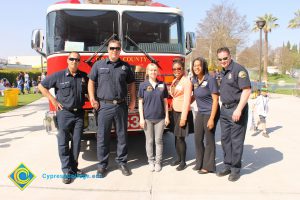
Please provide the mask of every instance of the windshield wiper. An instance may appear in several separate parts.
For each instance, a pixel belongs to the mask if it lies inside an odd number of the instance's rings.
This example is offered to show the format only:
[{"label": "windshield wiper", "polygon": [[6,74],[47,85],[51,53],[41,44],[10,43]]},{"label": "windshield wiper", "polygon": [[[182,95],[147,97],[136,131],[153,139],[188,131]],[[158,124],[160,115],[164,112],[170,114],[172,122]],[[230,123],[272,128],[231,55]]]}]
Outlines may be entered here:
[{"label": "windshield wiper", "polygon": [[[103,44],[99,47],[97,51],[96,50],[92,56],[91,56],[86,60],[84,62],[91,66],[92,62],[92,59],[100,52],[101,52],[108,43],[108,42],[114,38],[117,38],[117,34],[113,33],[115,34],[113,34],[107,39],[105,39]],[[103,54],[99,57],[101,58],[103,55]]]},{"label": "windshield wiper", "polygon": [[145,51],[141,48],[140,48],[136,42],[131,39],[128,35],[125,35],[125,38],[131,42],[129,43],[131,43],[139,49],[141,53],[142,52],[151,62],[152,63],[156,64],[159,68],[161,68],[160,65],[159,65],[157,60],[156,60]]}]

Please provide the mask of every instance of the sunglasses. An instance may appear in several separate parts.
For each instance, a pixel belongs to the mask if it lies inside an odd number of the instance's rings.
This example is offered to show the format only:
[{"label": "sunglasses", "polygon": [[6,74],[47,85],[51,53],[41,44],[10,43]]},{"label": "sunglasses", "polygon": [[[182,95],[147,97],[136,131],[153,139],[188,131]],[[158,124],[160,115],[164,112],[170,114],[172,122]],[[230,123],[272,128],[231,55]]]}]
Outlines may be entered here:
[{"label": "sunglasses", "polygon": [[121,47],[110,47],[108,48],[112,51],[115,50],[120,51],[121,49]]},{"label": "sunglasses", "polygon": [[74,61],[79,62],[81,60],[78,58],[74,58],[70,57],[72,58],[67,58],[71,61]]},{"label": "sunglasses", "polygon": [[171,70],[176,71],[181,71],[183,69],[181,68],[174,68]]},{"label": "sunglasses", "polygon": [[225,58],[218,58],[218,61],[223,61],[221,60],[225,61],[228,60],[228,57],[223,57]]}]

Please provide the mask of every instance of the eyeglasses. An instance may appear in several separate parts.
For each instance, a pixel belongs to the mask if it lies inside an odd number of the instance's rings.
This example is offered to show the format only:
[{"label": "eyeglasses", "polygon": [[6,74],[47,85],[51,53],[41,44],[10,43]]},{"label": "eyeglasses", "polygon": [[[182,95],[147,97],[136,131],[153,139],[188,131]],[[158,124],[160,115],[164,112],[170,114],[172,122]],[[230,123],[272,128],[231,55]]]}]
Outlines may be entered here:
[{"label": "eyeglasses", "polygon": [[110,47],[108,48],[112,51],[115,50],[120,51],[121,49],[121,47]]},{"label": "eyeglasses", "polygon": [[228,57],[223,57],[225,58],[218,58],[218,61],[223,61],[221,60],[225,61],[228,60]]},{"label": "eyeglasses", "polygon": [[174,68],[171,70],[176,71],[181,71],[183,69],[181,68]]},{"label": "eyeglasses", "polygon": [[71,61],[74,61],[79,62],[80,60],[80,58],[74,58],[70,57],[72,58],[67,58]]}]

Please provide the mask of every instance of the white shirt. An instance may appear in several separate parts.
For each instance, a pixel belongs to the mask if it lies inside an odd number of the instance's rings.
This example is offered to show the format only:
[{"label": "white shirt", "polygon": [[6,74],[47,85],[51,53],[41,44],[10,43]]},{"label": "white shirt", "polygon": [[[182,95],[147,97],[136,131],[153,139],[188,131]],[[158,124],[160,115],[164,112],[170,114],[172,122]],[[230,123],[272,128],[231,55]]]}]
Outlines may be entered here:
[{"label": "white shirt", "polygon": [[256,100],[255,105],[257,112],[258,115],[262,115],[262,116],[266,117],[269,110],[268,106],[269,98],[268,96],[259,95]]}]

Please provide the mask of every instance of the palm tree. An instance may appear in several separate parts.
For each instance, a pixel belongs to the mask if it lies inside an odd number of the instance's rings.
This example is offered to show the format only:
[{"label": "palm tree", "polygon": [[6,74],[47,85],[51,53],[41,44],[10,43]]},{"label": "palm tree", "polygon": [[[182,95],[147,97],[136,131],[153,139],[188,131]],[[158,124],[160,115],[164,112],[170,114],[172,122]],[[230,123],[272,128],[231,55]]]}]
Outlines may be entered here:
[{"label": "palm tree", "polygon": [[289,21],[288,29],[289,28],[300,28],[300,9],[299,9],[294,13],[295,15],[295,17]]},{"label": "palm tree", "polygon": [[[263,79],[266,83],[267,81],[267,75],[268,57],[268,33],[272,31],[272,29],[279,27],[279,24],[275,23],[278,19],[279,18],[275,17],[271,14],[266,14],[263,16],[261,16],[256,19],[258,20],[262,20],[266,21],[266,23],[262,30],[263,30],[264,34],[264,62]],[[259,29],[255,23],[255,25],[253,29],[254,31],[258,31]]]}]

